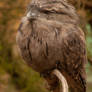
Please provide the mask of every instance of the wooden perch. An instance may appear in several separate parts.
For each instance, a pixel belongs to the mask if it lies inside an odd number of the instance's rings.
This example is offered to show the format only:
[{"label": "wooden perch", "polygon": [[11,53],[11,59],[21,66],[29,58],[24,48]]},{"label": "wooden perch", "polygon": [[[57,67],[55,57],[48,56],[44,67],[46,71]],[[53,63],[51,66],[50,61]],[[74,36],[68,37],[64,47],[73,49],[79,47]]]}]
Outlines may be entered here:
[{"label": "wooden perch", "polygon": [[57,76],[60,81],[61,81],[62,85],[62,92],[68,92],[68,84],[65,78],[61,73],[62,72],[58,72],[60,71],[56,69],[52,72],[55,76],[56,74],[56,78]]}]

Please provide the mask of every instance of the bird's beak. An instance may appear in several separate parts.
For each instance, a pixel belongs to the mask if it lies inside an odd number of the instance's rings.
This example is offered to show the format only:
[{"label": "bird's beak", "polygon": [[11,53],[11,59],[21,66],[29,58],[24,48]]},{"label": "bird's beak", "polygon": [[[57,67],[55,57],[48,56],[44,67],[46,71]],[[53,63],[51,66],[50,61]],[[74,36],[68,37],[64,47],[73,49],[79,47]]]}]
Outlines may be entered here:
[{"label": "bird's beak", "polygon": [[31,12],[28,12],[26,16],[29,20],[31,16]]},{"label": "bird's beak", "polygon": [[28,12],[26,16],[28,20],[32,20],[36,19],[36,14],[31,12]]}]

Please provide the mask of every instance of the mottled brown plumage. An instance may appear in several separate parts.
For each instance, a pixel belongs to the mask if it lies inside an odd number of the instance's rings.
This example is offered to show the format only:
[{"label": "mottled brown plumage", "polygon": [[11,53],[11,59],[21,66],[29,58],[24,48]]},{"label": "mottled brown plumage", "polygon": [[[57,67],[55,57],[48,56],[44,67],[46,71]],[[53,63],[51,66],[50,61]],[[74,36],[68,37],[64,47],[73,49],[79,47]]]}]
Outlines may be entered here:
[{"label": "mottled brown plumage", "polygon": [[[44,75],[44,76],[48,81],[49,77],[49,75],[52,70],[58,68],[67,80],[69,85],[72,92],[86,92],[86,88],[85,71],[85,64],[87,60],[86,58],[86,54],[85,39],[84,34],[80,28],[79,27],[79,21],[78,16],[75,11],[75,9],[64,0],[33,0],[29,6],[28,11],[28,15],[22,19],[17,36],[17,42],[19,46],[21,54],[23,58],[28,64],[31,67],[38,72]],[[51,86],[58,85],[58,80],[56,84],[56,78],[55,82],[53,82],[50,84]]]}]

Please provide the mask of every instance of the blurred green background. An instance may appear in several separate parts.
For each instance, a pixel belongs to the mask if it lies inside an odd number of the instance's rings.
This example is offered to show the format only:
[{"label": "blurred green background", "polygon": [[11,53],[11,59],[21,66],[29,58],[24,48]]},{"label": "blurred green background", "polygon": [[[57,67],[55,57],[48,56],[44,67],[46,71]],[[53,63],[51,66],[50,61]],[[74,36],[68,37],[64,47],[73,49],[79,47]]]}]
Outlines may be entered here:
[{"label": "blurred green background", "polygon": [[[25,13],[27,4],[31,1],[29,0],[0,0],[0,92],[48,92],[45,88],[45,83],[44,79],[40,77],[40,75],[27,66],[21,58],[18,52],[18,49],[16,43],[16,35],[18,27],[20,23],[21,18]],[[87,65],[86,64],[87,80],[87,92],[92,92],[92,0],[68,0],[69,2],[69,3],[73,4],[76,8],[81,20],[81,26],[84,31],[86,36],[86,40],[88,60],[89,61]]]}]

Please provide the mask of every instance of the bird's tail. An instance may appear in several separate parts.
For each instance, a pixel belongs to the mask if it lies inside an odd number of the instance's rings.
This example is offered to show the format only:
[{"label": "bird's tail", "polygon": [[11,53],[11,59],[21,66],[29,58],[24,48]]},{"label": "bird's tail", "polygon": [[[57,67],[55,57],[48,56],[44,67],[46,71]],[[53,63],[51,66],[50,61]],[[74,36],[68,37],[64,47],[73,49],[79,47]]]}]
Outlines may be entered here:
[{"label": "bird's tail", "polygon": [[55,69],[52,73],[61,81],[62,85],[62,92],[68,92],[68,84],[65,78],[62,74],[58,69]]}]

